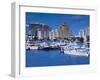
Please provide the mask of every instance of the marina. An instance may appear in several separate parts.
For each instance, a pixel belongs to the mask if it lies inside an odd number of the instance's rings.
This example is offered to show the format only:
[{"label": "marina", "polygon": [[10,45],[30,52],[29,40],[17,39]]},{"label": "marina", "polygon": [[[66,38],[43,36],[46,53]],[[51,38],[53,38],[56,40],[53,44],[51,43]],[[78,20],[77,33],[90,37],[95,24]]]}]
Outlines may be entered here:
[{"label": "marina", "polygon": [[46,66],[71,65],[76,65],[89,64],[90,62],[90,32],[89,19],[89,15],[83,15],[65,14],[56,14],[38,13],[34,13],[26,12],[26,30],[25,41],[26,61],[26,67],[33,67]]},{"label": "marina", "polygon": [[[73,42],[75,43],[65,43],[65,42],[61,44],[59,41],[59,44],[55,42],[50,43],[50,41],[48,46],[46,42],[43,43],[42,43],[36,47],[36,46],[33,48],[28,49],[30,50],[26,50],[26,65],[27,63],[26,67],[31,67],[35,66],[33,67],[42,66],[51,66],[56,65],[54,66],[59,65],[76,65],[85,64],[89,64],[90,61],[89,60],[90,55],[88,54],[90,54],[89,51],[88,46],[84,44],[85,45],[78,45],[80,44]],[[52,46],[52,43],[55,43],[55,45]],[[40,46],[41,44],[41,48],[39,48]]]},{"label": "marina", "polygon": [[27,46],[26,50],[58,50],[62,53],[71,55],[82,56],[88,56],[89,54],[89,46],[88,48],[89,44],[80,44],[76,42],[69,42],[71,43],[65,42],[41,42],[40,44],[39,42],[37,46],[37,44],[33,45],[27,45],[26,48]]}]

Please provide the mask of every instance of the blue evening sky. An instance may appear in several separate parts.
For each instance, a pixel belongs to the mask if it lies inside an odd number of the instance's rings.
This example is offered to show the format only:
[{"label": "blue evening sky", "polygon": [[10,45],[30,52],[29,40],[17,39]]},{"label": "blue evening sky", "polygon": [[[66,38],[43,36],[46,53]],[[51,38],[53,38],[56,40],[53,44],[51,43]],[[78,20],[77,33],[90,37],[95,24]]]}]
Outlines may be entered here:
[{"label": "blue evening sky", "polygon": [[49,25],[52,29],[56,29],[59,28],[60,25],[64,22],[66,22],[69,26],[70,30],[74,33],[73,34],[77,35],[81,28],[82,29],[87,29],[85,28],[89,27],[89,15],[82,15],[76,14],[78,15],[74,14],[60,14],[46,13],[40,13],[26,12],[26,25],[29,25],[31,23],[41,23]]}]

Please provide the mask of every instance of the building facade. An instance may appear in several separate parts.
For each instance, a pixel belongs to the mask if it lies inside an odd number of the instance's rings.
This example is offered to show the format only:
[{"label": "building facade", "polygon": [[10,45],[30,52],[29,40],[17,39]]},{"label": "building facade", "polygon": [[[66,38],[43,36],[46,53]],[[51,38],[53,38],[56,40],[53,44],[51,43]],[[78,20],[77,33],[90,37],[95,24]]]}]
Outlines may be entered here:
[{"label": "building facade", "polygon": [[84,40],[84,42],[89,42],[90,38],[90,31],[89,27],[86,29],[81,29],[79,32],[79,37],[82,37]]},{"label": "building facade", "polygon": [[38,39],[48,39],[49,37],[49,33],[51,30],[51,29],[48,25],[37,23],[33,23],[35,24],[30,24],[29,26],[30,28],[28,32],[30,33],[28,34],[30,34],[37,38]]},{"label": "building facade", "polygon": [[60,26],[59,31],[59,38],[63,39],[68,38],[70,37],[70,33],[69,26],[65,23],[64,23]]},{"label": "building facade", "polygon": [[52,40],[57,39],[65,39],[71,37],[71,32],[70,34],[69,26],[65,23],[64,23],[61,25],[59,25],[61,26],[56,29],[52,29],[47,25],[46,24],[34,23],[35,24],[30,24],[28,28],[29,28],[27,32],[27,34],[32,35],[30,36],[34,36],[35,39],[48,39]]}]

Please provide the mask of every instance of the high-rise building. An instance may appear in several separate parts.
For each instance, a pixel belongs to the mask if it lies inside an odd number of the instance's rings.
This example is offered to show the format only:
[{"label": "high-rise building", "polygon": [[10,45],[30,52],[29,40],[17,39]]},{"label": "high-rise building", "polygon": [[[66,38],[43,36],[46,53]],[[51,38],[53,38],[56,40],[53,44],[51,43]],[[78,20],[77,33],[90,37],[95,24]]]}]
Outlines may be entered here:
[{"label": "high-rise building", "polygon": [[82,37],[84,39],[84,43],[85,42],[89,41],[90,33],[89,27],[86,29],[81,29],[79,33],[79,37]]},{"label": "high-rise building", "polygon": [[62,39],[69,38],[70,37],[70,33],[69,26],[65,23],[64,23],[60,26],[59,31],[59,37]]},{"label": "high-rise building", "polygon": [[55,34],[54,30],[51,30],[49,33],[49,38],[50,40],[54,40],[55,38]]},{"label": "high-rise building", "polygon": [[57,29],[55,29],[54,34],[56,39],[60,38],[59,37],[59,30]]},{"label": "high-rise building", "polygon": [[49,33],[51,30],[51,29],[48,25],[37,23],[33,23],[35,24],[30,24],[29,26],[30,30],[29,28],[28,33],[29,33],[34,36],[38,38],[39,39],[48,39],[49,37]]},{"label": "high-rise building", "polygon": [[86,30],[86,36],[90,36],[90,29],[89,26]]},{"label": "high-rise building", "polygon": [[42,33],[39,29],[37,32],[37,38],[39,39],[43,39],[42,34]]},{"label": "high-rise building", "polygon": [[86,36],[85,35],[85,32],[82,28],[79,32],[79,36],[82,37]]},{"label": "high-rise building", "polygon": [[86,40],[84,41],[89,42],[90,40],[90,28],[89,27],[85,30],[86,32]]},{"label": "high-rise building", "polygon": [[49,33],[49,39],[54,40],[54,39],[58,39],[59,37],[59,33],[58,29],[53,29],[55,30],[51,30]]}]

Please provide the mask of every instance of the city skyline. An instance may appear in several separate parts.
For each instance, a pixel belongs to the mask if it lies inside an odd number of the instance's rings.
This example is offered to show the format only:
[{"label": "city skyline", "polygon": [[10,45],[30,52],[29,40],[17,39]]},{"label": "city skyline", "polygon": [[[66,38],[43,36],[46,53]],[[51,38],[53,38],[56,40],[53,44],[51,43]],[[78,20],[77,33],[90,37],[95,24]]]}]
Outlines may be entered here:
[{"label": "city skyline", "polygon": [[40,23],[49,25],[52,29],[56,29],[59,28],[62,23],[65,22],[67,23],[70,29],[74,35],[78,35],[78,33],[80,30],[81,29],[85,29],[89,27],[89,15],[82,15],[76,14],[78,15],[74,14],[60,14],[46,13],[40,13],[26,12],[26,25],[28,25],[32,23]]}]

